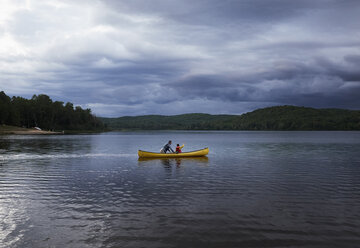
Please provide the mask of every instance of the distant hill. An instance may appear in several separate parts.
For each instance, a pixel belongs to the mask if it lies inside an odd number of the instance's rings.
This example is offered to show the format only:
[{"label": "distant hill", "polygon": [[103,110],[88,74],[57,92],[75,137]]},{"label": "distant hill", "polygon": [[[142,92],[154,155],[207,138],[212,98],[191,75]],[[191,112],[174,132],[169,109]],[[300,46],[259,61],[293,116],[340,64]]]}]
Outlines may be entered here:
[{"label": "distant hill", "polygon": [[304,107],[288,106],[278,106],[260,109],[241,115],[221,115],[199,114],[187,114],[170,116],[154,115],[137,116],[133,117],[128,116],[116,118],[100,118],[108,128],[114,130],[134,129],[145,130],[360,130],[360,111],[337,109],[317,109]]},{"label": "distant hill", "polygon": [[[199,130],[220,129],[224,129],[224,126],[227,122],[232,123],[235,116],[233,115],[213,115],[207,114],[195,113],[193,114],[186,114],[170,116],[154,115],[136,116],[134,117],[128,116],[116,118],[100,118],[107,127],[114,130],[129,129],[159,130]],[[230,129],[230,126],[227,128]]]},{"label": "distant hill", "polygon": [[236,129],[239,130],[360,130],[360,110],[328,109],[317,109],[304,107],[288,106],[277,106],[267,108],[259,109],[252,112],[241,115],[236,118]]}]

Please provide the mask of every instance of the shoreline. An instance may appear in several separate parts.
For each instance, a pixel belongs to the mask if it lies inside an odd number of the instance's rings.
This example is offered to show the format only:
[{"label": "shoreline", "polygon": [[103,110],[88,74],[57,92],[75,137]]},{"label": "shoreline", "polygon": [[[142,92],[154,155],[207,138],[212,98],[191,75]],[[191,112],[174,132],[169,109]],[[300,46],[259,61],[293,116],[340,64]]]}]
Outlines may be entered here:
[{"label": "shoreline", "polygon": [[35,128],[27,128],[14,126],[4,125],[0,125],[0,136],[5,135],[56,135],[77,134],[89,134],[105,132],[110,131],[108,130],[71,130],[55,131],[43,130]]},{"label": "shoreline", "polygon": [[49,131],[44,130],[40,130],[33,128],[24,128],[12,126],[11,126],[4,125],[0,126],[0,135],[55,135],[64,134],[63,132]]},{"label": "shoreline", "polygon": [[48,131],[38,130],[29,130],[27,131],[2,131],[1,130],[0,135],[57,135],[64,134],[61,132]]}]

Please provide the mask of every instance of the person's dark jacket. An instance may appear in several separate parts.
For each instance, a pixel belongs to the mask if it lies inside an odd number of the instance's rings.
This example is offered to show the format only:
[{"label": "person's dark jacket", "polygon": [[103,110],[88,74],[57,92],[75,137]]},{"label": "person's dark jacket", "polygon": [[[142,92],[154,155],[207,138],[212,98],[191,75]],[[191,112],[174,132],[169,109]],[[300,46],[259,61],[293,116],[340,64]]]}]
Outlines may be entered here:
[{"label": "person's dark jacket", "polygon": [[169,151],[172,151],[170,152],[174,153],[174,151],[171,147],[169,143],[167,143],[164,147],[164,149],[163,147],[164,153],[165,153]]}]

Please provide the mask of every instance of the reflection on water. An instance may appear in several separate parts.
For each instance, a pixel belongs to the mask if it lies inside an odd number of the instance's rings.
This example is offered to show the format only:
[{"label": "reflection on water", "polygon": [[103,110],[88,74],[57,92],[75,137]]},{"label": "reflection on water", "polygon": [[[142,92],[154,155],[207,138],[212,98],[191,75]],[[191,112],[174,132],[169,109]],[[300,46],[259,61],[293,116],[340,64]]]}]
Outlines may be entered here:
[{"label": "reflection on water", "polygon": [[[356,247],[360,241],[360,132],[139,132],[129,133],[111,133],[99,135],[23,136],[0,136],[0,247]],[[147,150],[155,150],[170,138],[174,140],[186,140],[188,150],[211,146],[209,157],[156,159],[138,159],[136,152],[140,148]]]},{"label": "reflection on water", "polygon": [[207,166],[209,162],[209,160],[207,156],[203,156],[205,157],[199,157],[179,158],[138,158],[138,165],[140,166],[155,165],[161,163],[163,166],[168,167],[174,166],[179,167],[183,164],[185,165],[188,164],[194,164],[198,165]]}]

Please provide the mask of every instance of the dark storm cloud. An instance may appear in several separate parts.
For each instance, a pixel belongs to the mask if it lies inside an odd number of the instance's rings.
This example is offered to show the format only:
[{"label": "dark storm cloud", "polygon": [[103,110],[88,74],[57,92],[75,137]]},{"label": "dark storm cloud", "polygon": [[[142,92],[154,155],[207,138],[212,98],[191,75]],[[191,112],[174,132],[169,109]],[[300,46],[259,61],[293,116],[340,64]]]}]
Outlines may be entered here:
[{"label": "dark storm cloud", "polygon": [[[173,88],[183,96],[191,99],[196,97],[217,100],[235,102],[276,102],[280,104],[292,104],[305,106],[328,107],[338,107],[354,109],[360,109],[360,74],[357,66],[352,67],[347,64],[343,65],[332,63],[324,59],[317,59],[315,64],[308,66],[301,64],[293,64],[283,68],[255,74],[235,77],[230,77],[214,75],[207,75],[188,77],[174,84],[167,85]],[[346,56],[344,60],[355,64],[359,63],[359,56]]]},{"label": "dark storm cloud", "polygon": [[359,71],[360,66],[359,55],[349,55],[344,57],[345,62],[348,62],[344,64],[337,64],[324,58],[318,60],[319,65],[323,67],[324,69],[324,74],[326,74],[341,78],[344,82],[360,82],[360,69]]},{"label": "dark storm cloud", "polygon": [[3,0],[0,5],[0,87],[9,94],[27,96],[40,93],[48,94],[56,100],[68,101],[90,107],[99,115],[113,116],[127,114],[171,114],[187,112],[240,113],[260,107],[283,104],[290,104],[320,107],[360,108],[360,69],[360,26],[360,1],[310,0],[295,1],[281,0],[205,0],[191,1],[159,0],[147,1],[143,0],[121,1],[116,0],[92,1]]},{"label": "dark storm cloud", "polygon": [[344,57],[345,61],[347,61],[347,62],[359,67],[360,67],[360,55],[349,55]]},{"label": "dark storm cloud", "polygon": [[192,25],[216,25],[247,20],[257,23],[272,22],[294,17],[294,15],[300,14],[304,11],[311,9],[316,9],[322,6],[326,2],[331,5],[336,1],[318,1],[316,2],[308,0],[298,1],[276,0],[270,1],[248,0],[244,1],[234,0],[225,0],[221,1],[213,0],[200,0],[196,1],[188,0],[179,1],[175,0],[163,0],[145,1],[141,0],[123,1],[105,0],[106,3],[119,9],[137,13],[148,13],[160,15],[179,22],[183,22]]}]

